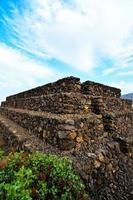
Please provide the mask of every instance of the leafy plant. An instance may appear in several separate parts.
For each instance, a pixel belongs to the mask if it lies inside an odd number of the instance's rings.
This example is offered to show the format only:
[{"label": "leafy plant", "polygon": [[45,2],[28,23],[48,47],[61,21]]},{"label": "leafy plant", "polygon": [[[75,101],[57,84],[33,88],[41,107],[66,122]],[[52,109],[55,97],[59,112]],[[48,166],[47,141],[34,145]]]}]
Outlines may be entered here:
[{"label": "leafy plant", "polygon": [[38,152],[30,154],[23,152],[17,153],[12,153],[4,157],[0,150],[0,163],[5,162],[5,165],[0,164],[0,200],[33,200],[31,199],[39,200],[82,200],[88,200],[89,198],[85,191],[85,187],[79,176],[76,175],[73,168],[71,160],[65,157],[60,158],[60,157],[53,155],[48,155]]}]

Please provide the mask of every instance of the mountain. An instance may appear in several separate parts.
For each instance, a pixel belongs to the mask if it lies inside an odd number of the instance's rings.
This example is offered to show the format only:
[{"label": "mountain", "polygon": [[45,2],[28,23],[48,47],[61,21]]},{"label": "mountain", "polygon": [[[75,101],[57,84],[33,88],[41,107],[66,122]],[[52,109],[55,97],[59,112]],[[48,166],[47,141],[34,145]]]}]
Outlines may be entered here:
[{"label": "mountain", "polygon": [[133,93],[129,93],[129,94],[122,95],[122,98],[125,99],[129,99],[133,100]]}]

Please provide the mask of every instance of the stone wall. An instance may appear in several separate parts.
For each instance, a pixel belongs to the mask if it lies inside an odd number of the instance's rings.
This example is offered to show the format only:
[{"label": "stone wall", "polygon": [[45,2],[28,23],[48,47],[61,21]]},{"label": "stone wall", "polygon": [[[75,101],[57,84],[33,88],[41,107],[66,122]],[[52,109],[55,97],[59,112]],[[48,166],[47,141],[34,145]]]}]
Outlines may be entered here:
[{"label": "stone wall", "polygon": [[112,87],[97,83],[91,81],[87,81],[83,83],[81,87],[82,92],[85,94],[93,95],[96,96],[111,97],[115,97],[120,98],[121,94],[121,90],[116,88]]},{"label": "stone wall", "polygon": [[120,137],[125,137],[123,138],[129,139],[131,135],[132,137],[133,131],[133,112],[129,111],[131,112],[125,112],[109,113],[104,113],[103,116],[103,121],[105,130],[113,134],[114,135],[116,135]]},{"label": "stone wall", "polygon": [[76,93],[71,92],[67,93],[60,93],[44,95],[31,97],[29,98],[20,98],[13,100],[9,100],[5,102],[2,102],[2,107],[6,107],[19,108],[28,110],[41,111],[45,111],[53,113],[61,114],[81,114],[93,112],[97,114],[101,114],[106,111],[124,111],[132,109],[132,101],[113,97],[108,97],[108,98],[100,96],[95,96],[85,95],[81,93]]},{"label": "stone wall", "polygon": [[81,117],[78,115],[74,116],[70,115],[65,116],[61,116],[46,114],[45,115],[40,113],[34,112],[10,109],[4,108],[0,108],[0,111],[9,119],[15,122],[21,126],[22,127],[26,129],[31,133],[35,135],[44,141],[59,147],[60,149],[69,150],[78,146],[85,140],[89,137],[92,137],[103,134],[104,129],[101,115],[89,114]]},{"label": "stone wall", "polygon": [[104,98],[104,102],[105,110],[108,111],[113,111],[111,112],[118,111],[122,111],[131,110],[132,108],[132,100],[125,100],[127,99],[123,100],[125,99],[116,98],[112,97],[114,98]]},{"label": "stone wall", "polygon": [[9,107],[25,109],[29,110],[40,111],[45,111],[55,113],[76,113],[81,114],[86,113],[91,111],[91,96],[83,95],[80,93],[75,93],[72,92],[68,93],[60,93],[45,95],[32,97],[30,98],[20,98],[13,101],[8,101],[2,104],[3,107]]},{"label": "stone wall", "polygon": [[22,98],[26,98],[34,96],[38,96],[50,94],[54,93],[71,92],[79,92],[81,87],[80,79],[78,78],[73,77],[69,77],[67,78],[61,79],[53,83],[46,84],[46,85],[35,88],[32,89],[24,92],[22,92],[18,94],[10,96],[5,99],[8,101],[14,101],[15,99]]},{"label": "stone wall", "polygon": [[82,116],[78,115],[73,116],[73,115],[62,116],[60,115],[52,115],[47,113],[43,114],[38,112],[32,111],[26,111],[18,109],[0,108],[1,113],[2,113],[9,119],[20,125],[22,127],[26,129],[29,133],[34,135],[46,142],[58,147],[60,149],[68,150],[79,147],[82,143],[87,142],[87,140],[91,138],[94,139],[103,136],[104,132],[108,132],[111,137],[122,138],[126,138],[128,133],[128,139],[131,135],[133,130],[133,112],[123,113],[116,113],[118,114],[110,113],[106,113],[97,115],[92,113],[83,115]]}]

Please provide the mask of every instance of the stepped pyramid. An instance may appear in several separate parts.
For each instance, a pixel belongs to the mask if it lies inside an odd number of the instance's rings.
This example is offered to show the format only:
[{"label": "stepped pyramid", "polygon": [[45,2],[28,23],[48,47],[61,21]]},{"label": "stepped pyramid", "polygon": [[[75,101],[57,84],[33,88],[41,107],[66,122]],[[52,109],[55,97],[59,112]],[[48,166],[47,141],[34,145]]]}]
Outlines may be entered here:
[{"label": "stepped pyramid", "polygon": [[[130,100],[121,99],[121,90],[101,84],[90,81],[88,81],[81,83],[79,78],[73,77],[67,77],[51,83],[14,95],[7,97],[5,102],[1,102],[0,113],[0,131],[3,135],[8,145],[12,146],[17,149],[23,149],[27,151],[42,151],[48,153],[53,153],[61,155],[69,155],[73,160],[75,168],[86,183],[90,193],[95,200],[104,199],[104,196],[109,197],[106,199],[124,199],[123,195],[125,195],[125,199],[129,199],[133,193],[133,182],[128,180],[133,180],[133,173],[131,169],[133,157],[133,116],[132,101]],[[109,184],[113,185],[103,190],[98,188]],[[122,180],[120,172],[126,173]],[[98,190],[99,192],[98,197],[93,194]],[[125,194],[125,186],[127,186],[127,197]],[[119,198],[113,198],[114,193],[117,197]]]}]

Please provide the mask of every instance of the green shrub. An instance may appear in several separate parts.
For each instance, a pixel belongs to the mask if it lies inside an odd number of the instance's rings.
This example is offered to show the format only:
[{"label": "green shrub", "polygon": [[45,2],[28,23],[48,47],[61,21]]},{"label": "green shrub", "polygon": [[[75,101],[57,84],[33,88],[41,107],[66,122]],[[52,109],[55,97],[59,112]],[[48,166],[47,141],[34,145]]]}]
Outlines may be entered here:
[{"label": "green shrub", "polygon": [[0,199],[3,200],[33,200],[31,199],[40,200],[82,200],[87,200],[88,196],[85,191],[85,187],[80,178],[75,174],[73,169],[71,160],[65,157],[61,158],[54,155],[48,155],[41,153],[36,152],[36,153],[29,154],[24,152],[16,153],[12,153],[5,157],[4,157],[2,152],[0,151],[1,160],[0,163]]}]

